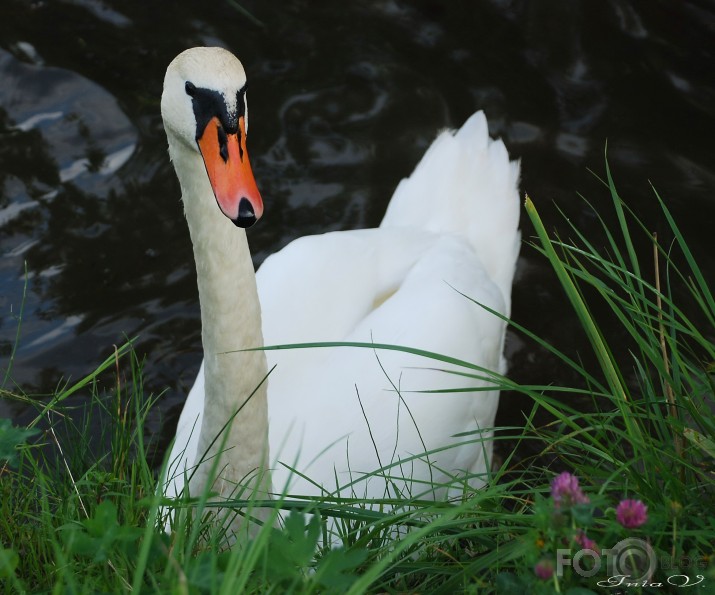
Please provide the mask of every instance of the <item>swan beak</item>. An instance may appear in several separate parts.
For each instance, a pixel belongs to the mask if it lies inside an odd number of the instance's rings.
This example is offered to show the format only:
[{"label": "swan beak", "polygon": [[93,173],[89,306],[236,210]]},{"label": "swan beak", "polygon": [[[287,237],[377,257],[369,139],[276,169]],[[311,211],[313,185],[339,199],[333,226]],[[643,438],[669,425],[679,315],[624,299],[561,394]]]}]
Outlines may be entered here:
[{"label": "swan beak", "polygon": [[222,212],[237,226],[247,228],[254,224],[263,214],[263,203],[250,164],[246,148],[245,117],[239,117],[237,133],[226,134],[218,118],[214,117],[207,124],[202,135],[197,141],[216,200]]}]

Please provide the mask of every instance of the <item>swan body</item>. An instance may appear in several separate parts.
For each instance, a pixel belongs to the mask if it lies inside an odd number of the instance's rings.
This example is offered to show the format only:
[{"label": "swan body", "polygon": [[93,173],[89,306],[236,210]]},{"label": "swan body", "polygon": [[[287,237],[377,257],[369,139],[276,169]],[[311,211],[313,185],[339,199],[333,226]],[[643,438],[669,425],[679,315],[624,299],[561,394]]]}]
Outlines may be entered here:
[{"label": "swan body", "polygon": [[[177,57],[168,70],[161,104],[171,155],[179,178],[197,266],[205,359],[182,412],[165,479],[167,496],[179,495],[191,473],[190,492],[206,487],[209,464],[196,461],[219,456],[219,478],[211,487],[224,496],[261,470],[255,485],[266,491],[295,494],[333,493],[361,497],[407,496],[445,498],[483,485],[491,456],[491,432],[499,395],[486,381],[454,372],[479,372],[399,350],[359,347],[330,347],[240,351],[263,346],[323,342],[347,342],[396,345],[437,353],[500,373],[506,372],[503,354],[505,323],[478,303],[508,316],[512,281],[519,248],[518,163],[510,161],[503,143],[489,138],[485,116],[478,111],[456,132],[441,132],[411,176],[399,183],[379,228],[336,232],[300,238],[266,260],[254,277],[243,225],[260,216],[263,207],[253,181],[237,181],[239,198],[225,199],[228,190],[212,177],[197,122],[208,119],[189,92],[193,88],[212,90],[225,99],[224,112],[237,114],[237,145],[245,150],[247,119],[244,70],[229,52],[216,48],[193,48]],[[211,441],[249,396],[248,402],[233,419],[224,440]]]}]

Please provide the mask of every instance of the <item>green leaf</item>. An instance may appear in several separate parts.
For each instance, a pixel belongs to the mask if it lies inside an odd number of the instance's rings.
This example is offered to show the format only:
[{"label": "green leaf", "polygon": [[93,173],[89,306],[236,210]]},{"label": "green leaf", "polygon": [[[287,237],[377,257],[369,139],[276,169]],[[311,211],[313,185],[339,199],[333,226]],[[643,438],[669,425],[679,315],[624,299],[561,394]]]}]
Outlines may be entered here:
[{"label": "green leaf", "polygon": [[19,563],[19,555],[12,549],[0,548],[0,579],[12,577]]},{"label": "green leaf", "polygon": [[9,419],[0,419],[0,460],[5,460],[12,467],[16,466],[17,462],[17,448],[26,443],[28,439],[40,431],[36,429],[29,429],[14,427]]},{"label": "green leaf", "polygon": [[320,559],[316,573],[315,580],[322,586],[334,589],[339,592],[345,592],[353,583],[359,574],[357,572],[360,566],[368,557],[368,551],[362,548],[356,548],[350,549],[338,548],[330,551],[322,558]]},{"label": "green leaf", "polygon": [[593,523],[593,507],[589,504],[576,504],[571,509],[572,516],[575,522],[579,525],[585,527],[591,526]]},{"label": "green leaf", "polygon": [[187,561],[187,565],[186,574],[189,585],[204,592],[216,592],[216,586],[221,584],[224,579],[226,562],[229,552],[223,552],[217,555],[215,552],[207,551],[199,553],[196,557]]},{"label": "green leaf", "polygon": [[115,547],[125,551],[143,535],[143,529],[138,527],[124,526],[118,523],[116,506],[111,500],[103,500],[96,509],[93,516],[83,521],[81,525],[73,524],[66,524],[61,527],[63,541],[70,552],[75,555],[91,558],[94,563],[106,561]]},{"label": "green leaf", "polygon": [[320,520],[319,516],[313,516],[306,525],[304,512],[292,511],[285,519],[283,530],[274,530],[268,543],[266,556],[269,562],[266,571],[268,576],[272,579],[280,582],[285,581],[292,583],[299,579],[301,570],[308,567],[311,562],[316,549],[320,532]]},{"label": "green leaf", "polygon": [[706,437],[701,433],[691,428],[687,428],[683,430],[685,436],[690,442],[698,447],[711,457],[715,459],[715,441]]},{"label": "green leaf", "polygon": [[502,572],[496,576],[496,592],[502,595],[520,594],[527,592],[527,586],[522,578],[512,573]]},{"label": "green leaf", "polygon": [[101,537],[112,531],[118,526],[116,505],[109,500],[105,500],[100,503],[95,511],[94,516],[87,519],[82,523],[90,535],[97,537]]}]

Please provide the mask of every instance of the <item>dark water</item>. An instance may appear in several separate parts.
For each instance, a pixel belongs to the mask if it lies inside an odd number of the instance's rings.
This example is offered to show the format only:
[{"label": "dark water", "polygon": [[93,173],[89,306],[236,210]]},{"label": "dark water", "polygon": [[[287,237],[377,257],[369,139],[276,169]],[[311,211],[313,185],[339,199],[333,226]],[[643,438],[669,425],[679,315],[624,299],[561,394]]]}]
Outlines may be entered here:
[{"label": "dark water", "polygon": [[[7,368],[27,282],[20,338],[10,381],[30,393],[46,393],[63,380],[87,374],[127,336],[138,336],[137,351],[146,357],[146,388],[157,393],[166,390],[150,420],[150,430],[167,439],[201,359],[199,316],[191,249],[160,118],[159,101],[164,70],[176,53],[193,45],[225,45],[241,58],[249,75],[252,161],[266,205],[266,217],[249,233],[256,264],[294,238],[309,233],[377,225],[397,181],[409,173],[440,127],[460,125],[475,109],[485,109],[493,135],[503,137],[512,156],[522,158],[522,187],[536,202],[548,226],[560,225],[554,201],[579,225],[590,228],[595,220],[576,195],[583,192],[610,221],[607,195],[587,169],[603,172],[606,140],[610,164],[622,194],[652,230],[666,230],[648,182],[652,182],[676,216],[710,280],[715,278],[715,263],[710,255],[715,214],[715,4],[711,1],[469,1],[241,2],[249,18],[230,0],[209,3],[79,0],[26,2],[3,0],[0,22],[0,368]],[[572,355],[589,353],[550,271],[533,249],[523,248],[514,289],[513,318]],[[508,348],[512,376],[521,382],[562,384],[575,381],[548,353],[512,332]],[[527,401],[504,394],[499,422],[519,424]],[[25,420],[31,413],[13,402],[0,400],[0,415]],[[614,325],[605,331],[618,344],[621,331]],[[525,238],[532,234],[523,220]]]}]

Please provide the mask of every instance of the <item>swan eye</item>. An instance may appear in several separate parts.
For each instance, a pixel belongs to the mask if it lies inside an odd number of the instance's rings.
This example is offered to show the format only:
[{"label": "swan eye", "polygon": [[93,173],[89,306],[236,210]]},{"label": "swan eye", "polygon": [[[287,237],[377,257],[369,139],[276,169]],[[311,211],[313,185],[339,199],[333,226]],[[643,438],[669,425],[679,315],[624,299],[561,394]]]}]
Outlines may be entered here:
[{"label": "swan eye", "polygon": [[185,90],[188,95],[192,97],[195,95],[196,91],[196,86],[188,80],[185,84]]}]

